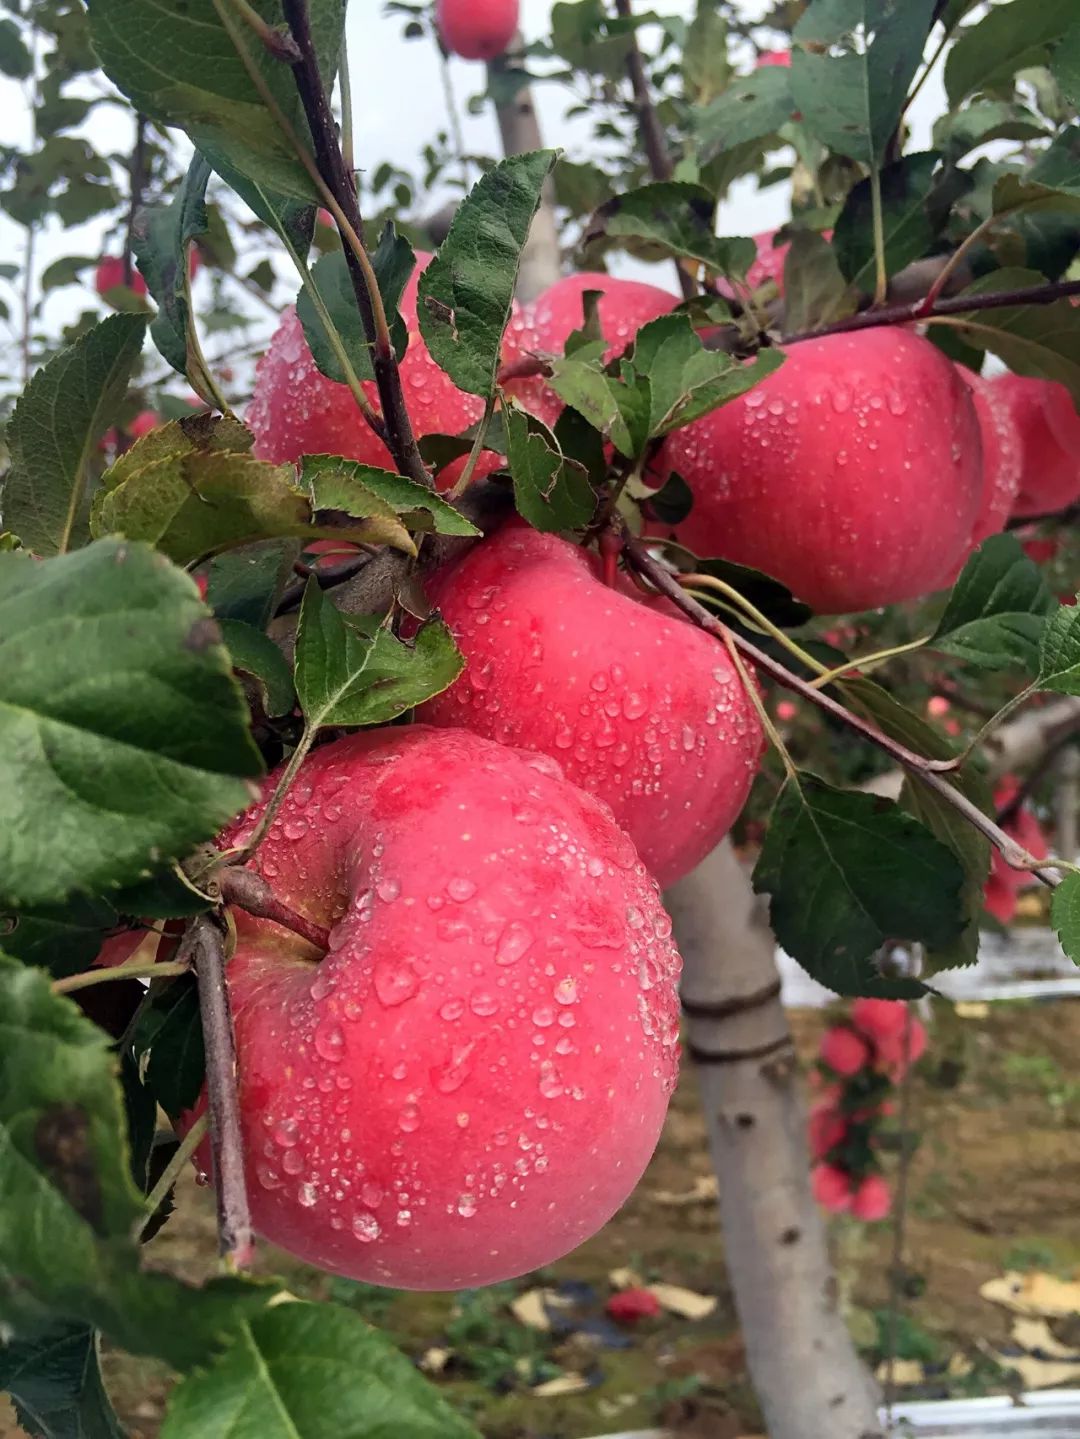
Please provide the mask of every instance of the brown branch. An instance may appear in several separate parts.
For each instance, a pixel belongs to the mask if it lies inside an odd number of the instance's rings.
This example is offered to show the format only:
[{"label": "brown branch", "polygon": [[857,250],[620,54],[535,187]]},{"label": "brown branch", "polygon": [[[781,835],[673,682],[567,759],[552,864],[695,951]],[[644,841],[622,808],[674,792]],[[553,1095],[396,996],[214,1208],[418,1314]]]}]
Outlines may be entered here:
[{"label": "brown branch", "polygon": [[[421,484],[432,488],[432,479],[423,462],[405,403],[397,360],[371,269],[354,251],[343,235],[343,248],[357,306],[372,356],[372,363],[386,432],[385,441],[400,472]],[[320,72],[314,46],[306,0],[283,0],[283,13],[301,56],[291,67],[312,138],[317,169],[363,247],[363,227],[354,180],[346,168],[329,99]]]},{"label": "brown branch", "polygon": [[[673,167],[664,132],[652,100],[643,60],[633,23],[631,0],[616,0],[616,10],[619,17],[628,23],[629,47],[626,64],[633,94],[639,134],[653,180],[659,182],[671,181]],[[679,262],[675,260],[680,286],[685,299],[692,299],[698,292],[696,283]]]},{"label": "brown branch", "polygon": [[234,905],[256,917],[265,919],[292,931],[324,954],[329,950],[329,931],[292,909],[276,897],[268,882],[254,871],[234,866],[227,866],[217,876],[224,903]]},{"label": "brown branch", "polygon": [[974,295],[941,296],[928,308],[925,299],[902,304],[874,307],[842,320],[811,330],[784,335],[779,343],[789,344],[830,335],[889,325],[895,325],[1028,304],[1041,305],[1080,294],[1080,280],[1054,282],[1028,288]]},{"label": "brown branch", "polygon": [[859,717],[824,692],[805,681],[753,644],[720,622],[680,586],[677,577],[652,556],[646,547],[623,526],[624,552],[632,566],[686,615],[693,623],[725,644],[729,642],[758,668],[785,687],[818,706],[893,757],[907,771],[955,808],[998,849],[1009,866],[1030,871],[1051,888],[1060,883],[1061,877],[1052,860],[1042,863],[1007,834],[969,799],[950,784],[940,771],[955,768],[956,761],[935,761],[915,753]]},{"label": "brown branch", "polygon": [[133,247],[136,218],[142,203],[147,178],[146,167],[146,119],[140,112],[136,117],[135,139],[129,167],[130,181],[130,194],[123,257],[123,274],[125,287],[132,288],[134,278]]},{"label": "brown branch", "polygon": [[248,1266],[253,1254],[253,1232],[246,1187],[238,1089],[236,1052],[225,973],[224,933],[217,916],[201,915],[192,921],[181,944],[179,958],[190,956],[197,974],[200,1009],[206,1056],[206,1083],[217,1207],[219,1250],[237,1270]]}]

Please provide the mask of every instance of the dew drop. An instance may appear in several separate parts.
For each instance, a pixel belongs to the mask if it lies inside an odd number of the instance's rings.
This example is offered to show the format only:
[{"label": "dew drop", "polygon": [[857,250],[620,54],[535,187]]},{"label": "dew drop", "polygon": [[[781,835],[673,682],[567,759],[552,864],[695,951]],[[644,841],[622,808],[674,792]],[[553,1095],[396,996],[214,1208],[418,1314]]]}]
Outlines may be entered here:
[{"label": "dew drop", "polygon": [[316,1028],[314,1039],[314,1046],[317,1053],[321,1058],[329,1062],[339,1062],[343,1057],[345,1046],[344,1034],[339,1024],[333,1021],[325,1021]]},{"label": "dew drop", "polygon": [[466,1193],[459,1196],[457,1207],[457,1211],[460,1216],[464,1218],[471,1218],[477,1213],[477,1203],[474,1195]]},{"label": "dew drop", "polygon": [[404,962],[385,958],[377,964],[374,971],[373,982],[376,995],[379,1001],[384,1007],[391,1008],[410,1000],[417,992],[419,985],[418,977],[410,965]]},{"label": "dew drop", "polygon": [[359,1212],[353,1216],[351,1223],[352,1232],[357,1239],[364,1243],[369,1243],[378,1238],[381,1232],[380,1226],[374,1215],[364,1212]]},{"label": "dew drop", "polygon": [[363,1183],[359,1192],[362,1203],[372,1209],[378,1208],[384,1197],[384,1190],[378,1183],[369,1180]]},{"label": "dew drop", "polygon": [[477,887],[474,882],[464,877],[456,877],[449,880],[446,887],[449,897],[456,902],[463,903],[470,899],[476,892]]},{"label": "dew drop", "polygon": [[495,951],[495,962],[500,965],[510,965],[519,960],[531,947],[534,938],[530,930],[519,921],[511,921],[503,931]]}]

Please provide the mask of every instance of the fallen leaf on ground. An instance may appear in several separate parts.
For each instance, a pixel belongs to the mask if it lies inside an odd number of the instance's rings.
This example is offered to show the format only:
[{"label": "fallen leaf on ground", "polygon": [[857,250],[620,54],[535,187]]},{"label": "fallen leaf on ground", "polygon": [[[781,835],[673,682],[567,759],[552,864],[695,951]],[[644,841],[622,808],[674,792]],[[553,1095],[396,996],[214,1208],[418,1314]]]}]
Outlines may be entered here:
[{"label": "fallen leaf on ground", "polygon": [[452,1350],[444,1348],[433,1347],[426,1350],[419,1361],[419,1368],[426,1373],[439,1374],[444,1370],[452,1354]]},{"label": "fallen leaf on ground", "polygon": [[1063,1281],[1050,1274],[1039,1272],[1026,1273],[1011,1271],[1001,1277],[987,1282],[979,1290],[981,1297],[1019,1314],[1052,1318],[1080,1314],[1080,1284],[1075,1281]]},{"label": "fallen leaf on ground", "polygon": [[511,1311],[516,1319],[525,1326],[544,1332],[550,1332],[552,1326],[545,1306],[555,1298],[555,1291],[549,1288],[537,1288],[525,1292],[515,1297],[510,1306]]},{"label": "fallen leaf on ground", "polygon": [[989,1004],[984,1001],[958,1001],[954,1006],[954,1013],[958,1018],[972,1020],[983,1020],[989,1015]]},{"label": "fallen leaf on ground", "polygon": [[634,1288],[644,1286],[644,1280],[638,1272],[627,1266],[610,1271],[608,1276],[610,1284],[616,1289]]},{"label": "fallen leaf on ground", "polygon": [[998,1364],[1019,1374],[1025,1389],[1038,1389],[1065,1386],[1080,1378],[1080,1362],[1066,1363],[1059,1360],[1041,1360],[1031,1355],[1010,1355],[995,1351],[990,1351]]},{"label": "fallen leaf on ground", "polygon": [[926,1379],[926,1371],[921,1361],[906,1359],[897,1359],[890,1365],[884,1361],[878,1365],[875,1376],[878,1382],[884,1385],[890,1383],[890,1367],[892,1372],[892,1382],[900,1387],[922,1384]]},{"label": "fallen leaf on ground", "polygon": [[691,1320],[697,1320],[707,1317],[716,1309],[718,1301],[715,1296],[703,1295],[694,1291],[671,1284],[659,1283],[646,1286],[664,1308],[670,1312]]},{"label": "fallen leaf on ground", "polygon": [[1015,1320],[1012,1327],[1012,1339],[1026,1351],[1036,1351],[1050,1358],[1080,1365],[1080,1353],[1070,1346],[1062,1344],[1054,1335],[1045,1319],[1020,1317]]},{"label": "fallen leaf on ground", "polygon": [[678,1208],[713,1203],[718,1199],[719,1191],[718,1181],[715,1175],[696,1176],[692,1186],[689,1190],[679,1192],[661,1189],[648,1192],[647,1197],[653,1202],[661,1206]]},{"label": "fallen leaf on ground", "polygon": [[589,1388],[589,1383],[585,1376],[578,1373],[569,1372],[558,1377],[533,1386],[530,1391],[536,1397],[557,1397],[581,1392]]}]

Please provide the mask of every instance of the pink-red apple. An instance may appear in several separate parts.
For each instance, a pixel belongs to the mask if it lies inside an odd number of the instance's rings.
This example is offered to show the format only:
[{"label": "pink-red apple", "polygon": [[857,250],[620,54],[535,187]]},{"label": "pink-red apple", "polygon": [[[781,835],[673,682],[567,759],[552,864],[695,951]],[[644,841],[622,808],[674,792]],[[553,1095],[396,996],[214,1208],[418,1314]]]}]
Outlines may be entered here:
[{"label": "pink-red apple", "polygon": [[518,26],[519,14],[518,0],[436,0],[436,22],[440,35],[447,50],[463,58],[473,60],[491,60],[505,52]]},{"label": "pink-red apple", "polygon": [[[533,353],[562,355],[568,336],[583,325],[583,296],[586,291],[601,291],[596,310],[601,332],[608,344],[604,356],[605,362],[623,353],[643,325],[671,311],[678,301],[675,296],[653,285],[600,273],[575,273],[559,280],[532,303],[513,316],[504,336],[503,361],[508,366],[526,359]],[[552,426],[564,407],[562,401],[540,376],[510,379],[505,386],[527,409]]]},{"label": "pink-red apple", "polygon": [[724,647],[680,617],[668,602],[642,603],[640,592],[621,576],[614,588],[603,584],[597,556],[561,538],[512,523],[474,548],[457,566],[438,573],[428,593],[449,624],[466,661],[465,671],[450,689],[421,707],[420,716],[433,725],[465,727],[497,740],[555,757],[573,781],[606,801],[663,887],[672,884],[703,858],[730,827],[745,803],[759,760],[762,740],[760,722]]},{"label": "pink-red apple", "polygon": [[825,1032],[822,1038],[819,1051],[821,1060],[835,1073],[849,1078],[870,1064],[871,1050],[865,1039],[847,1026],[834,1026]]},{"label": "pink-red apple", "polygon": [[[256,438],[254,454],[273,463],[295,462],[306,454],[335,454],[378,467],[395,469],[390,453],[364,419],[348,386],[327,379],[316,367],[295,308],[288,307],[265,355],[258,361],[254,394],[246,419]],[[459,433],[478,420],[483,412],[483,401],[459,390],[433,360],[419,331],[417,316],[417,288],[419,276],[433,257],[420,251],[415,269],[404,290],[400,308],[409,332],[408,350],[400,365],[402,391],[415,434]],[[447,487],[458,477],[465,459],[447,466],[440,474],[440,486]],[[498,466],[497,456],[484,454],[474,473],[478,479]],[[362,389],[377,410],[379,397],[374,382],[364,381]]]},{"label": "pink-red apple", "polygon": [[[234,910],[238,941],[227,972],[236,1030],[242,1124],[252,1213],[257,1232],[309,1263],[359,1279],[403,1288],[448,1289],[502,1281],[556,1259],[595,1232],[625,1200],[653,1152],[677,1073],[679,959],[655,884],[606,807],[565,780],[555,762],[460,731],[410,726],[353,735],[318,749],[302,767],[252,865],[286,905],[330,930],[329,951],[322,956],[293,932]],[[261,812],[260,804],[222,836],[222,845],[244,844]]]},{"label": "pink-red apple", "polygon": [[99,295],[104,296],[113,290],[122,287],[130,288],[136,295],[145,296],[147,292],[147,283],[137,269],[132,270],[130,280],[126,279],[124,260],[120,257],[104,257],[98,264],[95,274],[95,289]]},{"label": "pink-red apple", "polygon": [[1018,430],[1022,455],[1022,473],[1013,513],[1020,517],[1056,511],[1080,499],[1080,417],[1069,392],[1063,384],[1009,373],[992,380],[993,387],[1002,398]]},{"label": "pink-red apple", "polygon": [[864,1222],[877,1222],[887,1217],[892,1209],[892,1195],[886,1180],[879,1174],[868,1174],[858,1185],[851,1196],[850,1211],[853,1217]]},{"label": "pink-red apple", "polygon": [[958,372],[971,393],[979,424],[982,447],[984,476],[982,501],[972,535],[972,548],[976,547],[987,537],[1002,530],[1013,509],[1021,483],[1022,449],[1020,432],[1005,394],[999,386],[962,366],[957,366]]},{"label": "pink-red apple", "polygon": [[[930,342],[905,330],[880,328],[791,344],[782,367],[750,392],[670,435],[658,459],[658,479],[678,471],[694,493],[693,509],[674,533],[695,554],[721,556],[766,571],[821,613],[840,613],[872,608],[928,593],[943,584],[966,553],[982,500],[982,461],[978,422],[970,394],[950,362]],[[670,534],[669,527],[654,525],[653,533]]]}]

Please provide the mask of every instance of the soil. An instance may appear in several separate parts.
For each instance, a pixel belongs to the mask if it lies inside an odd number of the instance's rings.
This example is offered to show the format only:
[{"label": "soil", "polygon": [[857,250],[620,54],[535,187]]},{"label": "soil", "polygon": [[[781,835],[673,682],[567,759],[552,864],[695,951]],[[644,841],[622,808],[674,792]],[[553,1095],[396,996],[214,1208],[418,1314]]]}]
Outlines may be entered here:
[{"label": "soil", "polygon": [[[551,1269],[504,1287],[467,1296],[402,1294],[326,1278],[269,1249],[260,1254],[258,1270],[284,1276],[292,1292],[346,1302],[385,1329],[418,1361],[432,1349],[453,1351],[437,1382],[488,1439],[577,1439],[664,1422],[685,1439],[737,1439],[762,1433],[724,1272],[715,1201],[664,1202],[664,1195],[686,1195],[710,1173],[692,1068],[687,1065],[657,1154],[635,1196],[599,1235]],[[902,1315],[896,1327],[900,1355],[923,1361],[928,1377],[917,1393],[1006,1392],[1011,1378],[986,1353],[1008,1340],[1010,1317],[978,1295],[981,1284],[1008,1269],[1042,1268],[1066,1277],[1080,1268],[1080,1003],[997,1003],[968,1018],[943,1006],[935,1012],[930,1050],[911,1087],[911,1119],[920,1141],[911,1170]],[[834,1222],[833,1241],[852,1330],[871,1363],[877,1358],[891,1262],[892,1225],[858,1226]],[[716,1309],[705,1319],[690,1321],[669,1314],[620,1331],[602,1316],[611,1270],[620,1267],[717,1297]],[[106,1382],[133,1439],[155,1439],[173,1378],[163,1366],[109,1352],[105,1358]],[[152,1248],[153,1262],[195,1280],[209,1274],[215,1256],[211,1196],[189,1183],[176,1213]],[[556,1288],[570,1307],[556,1311],[568,1332],[546,1335],[518,1323],[507,1307],[513,1296],[538,1285]],[[585,1375],[591,1387],[572,1395],[537,1397],[528,1387],[567,1371]],[[805,1012],[792,1016],[800,1051],[809,1061],[826,1018]],[[1,1439],[19,1434],[8,1411],[0,1409]]]}]

